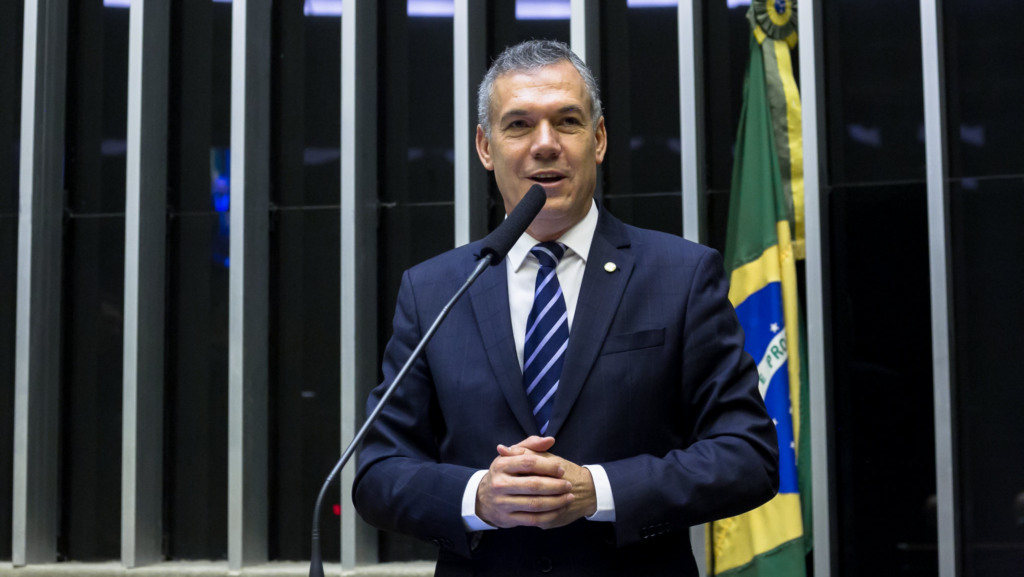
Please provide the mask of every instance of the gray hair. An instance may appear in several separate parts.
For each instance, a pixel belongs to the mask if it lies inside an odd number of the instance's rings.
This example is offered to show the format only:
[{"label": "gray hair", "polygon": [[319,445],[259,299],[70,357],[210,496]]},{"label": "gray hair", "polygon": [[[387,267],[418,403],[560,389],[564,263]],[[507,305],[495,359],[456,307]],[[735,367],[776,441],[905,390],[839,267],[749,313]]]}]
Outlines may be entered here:
[{"label": "gray hair", "polygon": [[590,97],[590,114],[595,127],[602,114],[601,103],[597,83],[591,71],[577,55],[564,43],[551,40],[530,40],[507,48],[497,57],[486,74],[478,89],[478,121],[488,139],[491,135],[490,111],[495,80],[506,73],[523,71],[532,72],[544,67],[557,64],[563,61],[568,61],[575,67],[583,79]]}]

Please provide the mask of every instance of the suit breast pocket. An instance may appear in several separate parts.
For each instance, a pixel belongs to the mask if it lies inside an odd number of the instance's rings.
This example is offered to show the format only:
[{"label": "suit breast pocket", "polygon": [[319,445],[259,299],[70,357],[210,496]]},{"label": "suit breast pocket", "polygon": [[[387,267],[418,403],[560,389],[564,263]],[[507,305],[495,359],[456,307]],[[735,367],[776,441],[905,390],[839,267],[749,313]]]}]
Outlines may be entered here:
[{"label": "suit breast pocket", "polygon": [[663,346],[665,339],[665,328],[658,328],[623,334],[610,335],[606,340],[601,350],[601,355],[604,355]]}]

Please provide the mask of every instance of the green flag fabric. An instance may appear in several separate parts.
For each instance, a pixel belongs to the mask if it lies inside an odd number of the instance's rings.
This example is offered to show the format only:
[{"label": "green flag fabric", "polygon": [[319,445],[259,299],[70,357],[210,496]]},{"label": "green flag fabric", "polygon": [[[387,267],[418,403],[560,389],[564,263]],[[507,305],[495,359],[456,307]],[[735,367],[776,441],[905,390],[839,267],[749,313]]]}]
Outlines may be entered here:
[{"label": "green flag fabric", "polygon": [[[807,476],[809,455],[805,448],[806,412],[802,402],[806,397],[805,358],[795,262],[803,248],[793,234],[794,225],[802,228],[802,168],[794,170],[794,157],[802,161],[799,140],[792,137],[792,126],[799,126],[799,95],[795,95],[796,120],[791,116],[794,108],[789,101],[795,89],[792,72],[779,65],[781,45],[787,63],[791,46],[795,44],[795,4],[792,0],[754,1],[748,14],[753,30],[734,164],[724,265],[731,276],[730,297],[746,334],[746,349],[758,364],[760,390],[778,433],[780,456],[780,493],[766,504],[746,514],[714,522],[710,527],[708,558],[709,574],[748,577],[804,577],[808,543],[804,517]],[[793,174],[800,172],[800,203],[794,203]],[[772,106],[773,95],[784,94],[783,106]]]}]

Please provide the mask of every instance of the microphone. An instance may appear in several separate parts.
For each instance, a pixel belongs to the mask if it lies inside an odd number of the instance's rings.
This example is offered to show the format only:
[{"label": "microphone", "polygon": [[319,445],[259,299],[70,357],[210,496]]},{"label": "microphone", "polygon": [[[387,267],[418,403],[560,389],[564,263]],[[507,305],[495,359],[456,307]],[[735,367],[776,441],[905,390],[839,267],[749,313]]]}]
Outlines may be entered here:
[{"label": "microphone", "polygon": [[309,577],[324,577],[320,540],[320,513],[325,496],[332,482],[351,457],[414,362],[418,358],[454,305],[488,266],[497,265],[503,262],[508,252],[540,212],[546,201],[546,193],[541,185],[535,183],[504,221],[483,240],[476,268],[441,311],[433,323],[425,333],[374,409],[348,446],[340,459],[325,481],[316,501],[313,514],[311,560]]},{"label": "microphone", "polygon": [[508,217],[492,232],[484,239],[480,255],[490,255],[490,264],[495,265],[503,261],[510,249],[526,230],[543,207],[546,201],[546,194],[543,187],[539,184],[534,184],[516,206]]}]

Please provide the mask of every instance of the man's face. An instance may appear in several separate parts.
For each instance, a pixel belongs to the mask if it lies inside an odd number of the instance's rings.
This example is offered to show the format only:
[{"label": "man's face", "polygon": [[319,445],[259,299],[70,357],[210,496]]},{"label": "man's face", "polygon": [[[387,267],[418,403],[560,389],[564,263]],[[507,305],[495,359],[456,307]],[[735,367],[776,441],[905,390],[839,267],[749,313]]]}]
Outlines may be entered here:
[{"label": "man's face", "polygon": [[565,61],[531,72],[510,72],[495,79],[490,107],[491,137],[487,138],[481,126],[477,127],[476,143],[478,154],[485,168],[493,171],[505,205],[506,213],[510,213],[533,184],[542,184],[547,194],[547,200],[543,209],[527,231],[540,241],[554,240],[584,217],[589,209],[596,185],[596,165],[602,163],[606,148],[606,134],[603,117],[594,125],[590,112],[590,100],[583,79],[570,62]]}]

